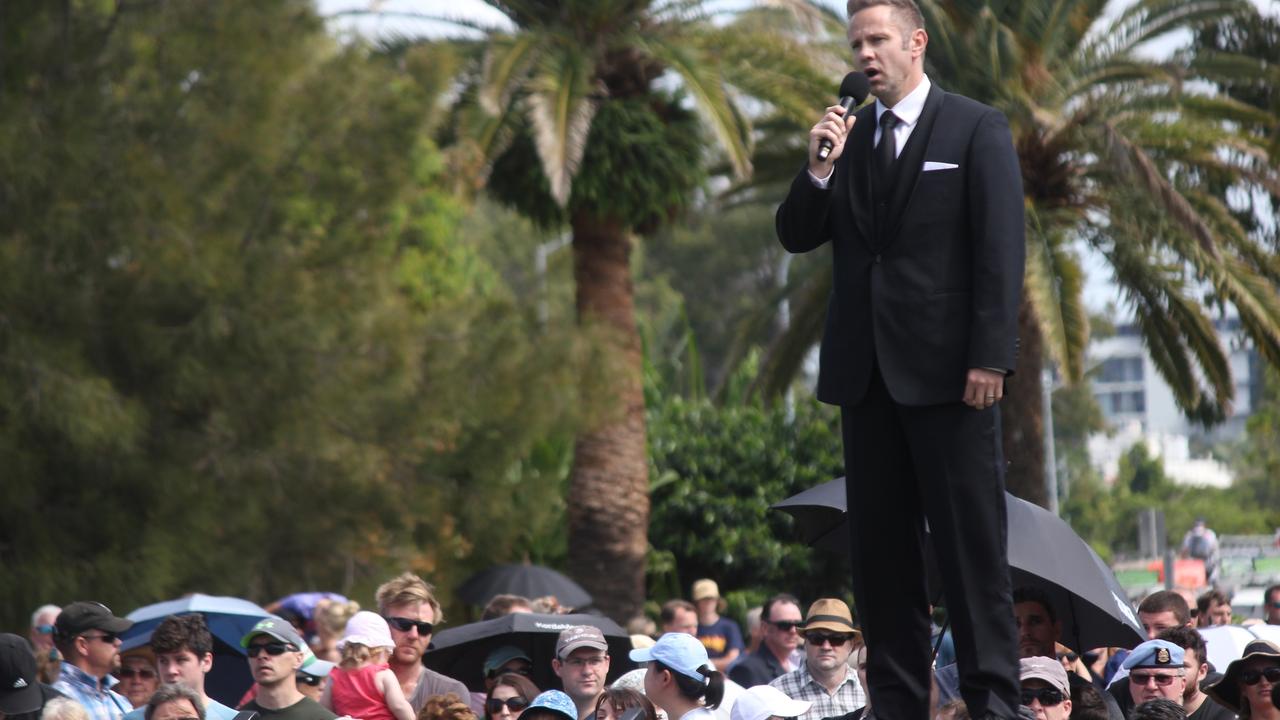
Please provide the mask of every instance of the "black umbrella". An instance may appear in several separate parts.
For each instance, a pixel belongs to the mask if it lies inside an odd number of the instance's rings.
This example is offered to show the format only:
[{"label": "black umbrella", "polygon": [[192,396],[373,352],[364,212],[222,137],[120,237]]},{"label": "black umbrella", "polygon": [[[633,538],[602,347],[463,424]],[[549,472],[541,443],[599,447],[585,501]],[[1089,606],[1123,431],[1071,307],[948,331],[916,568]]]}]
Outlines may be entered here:
[{"label": "black umbrella", "polygon": [[628,656],[631,646],[630,637],[620,626],[606,617],[582,614],[556,615],[525,613],[514,613],[502,617],[442,630],[434,635],[432,646],[424,655],[423,662],[427,667],[459,680],[475,691],[484,692],[483,661],[493,649],[509,644],[524,651],[533,663],[533,682],[541,689],[559,689],[561,685],[551,666],[559,634],[564,629],[579,625],[591,625],[600,629],[609,647],[610,662],[609,683],[634,667]]},{"label": "black umbrella", "polygon": [[491,567],[466,579],[454,594],[459,598],[474,605],[486,605],[495,595],[506,594],[519,595],[531,599],[549,595],[554,596],[561,605],[572,608],[588,607],[592,602],[592,597],[580,586],[570,578],[552,569],[537,565],[525,564],[511,564]]},{"label": "black umbrella", "polygon": [[[1006,493],[1009,559],[1013,586],[1034,586],[1048,595],[1062,624],[1062,642],[1079,651],[1108,646],[1131,647],[1147,639],[1126,594],[1107,565],[1063,520],[1039,506]],[[794,516],[803,540],[812,546],[847,554],[849,546],[844,478],[838,478],[784,500],[772,506]],[[928,552],[930,588],[941,587],[933,553]]]}]

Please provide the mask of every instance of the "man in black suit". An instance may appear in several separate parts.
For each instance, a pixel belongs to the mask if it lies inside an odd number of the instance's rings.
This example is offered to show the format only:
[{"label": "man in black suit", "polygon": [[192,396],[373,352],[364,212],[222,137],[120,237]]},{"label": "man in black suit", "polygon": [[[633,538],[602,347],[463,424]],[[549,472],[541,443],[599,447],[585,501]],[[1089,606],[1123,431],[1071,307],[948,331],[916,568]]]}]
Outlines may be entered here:
[{"label": "man in black suit", "polygon": [[[839,106],[831,107],[810,133],[809,160],[776,215],[779,238],[789,252],[806,252],[831,241],[834,279],[820,357],[819,400],[841,406],[856,604],[869,651],[868,680],[877,716],[900,720],[927,718],[931,655],[923,544],[926,517],[942,575],[955,640],[962,695],[973,718],[1014,718],[1019,714],[1018,654],[1008,570],[999,402],[1006,374],[1013,372],[1025,253],[1023,195],[1019,165],[1006,118],[994,109],[933,86],[922,70],[927,37],[919,9],[912,0],[849,0],[849,38],[857,68],[867,75],[877,101],[848,118]],[[818,146],[824,138],[834,144],[829,158],[819,161]]]}]

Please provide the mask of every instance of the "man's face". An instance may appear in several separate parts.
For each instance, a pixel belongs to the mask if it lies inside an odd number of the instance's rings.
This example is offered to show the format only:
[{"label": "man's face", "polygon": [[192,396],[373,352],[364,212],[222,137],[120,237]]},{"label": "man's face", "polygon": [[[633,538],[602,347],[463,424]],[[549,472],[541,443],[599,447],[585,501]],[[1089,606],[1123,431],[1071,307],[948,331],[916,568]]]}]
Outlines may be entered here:
[{"label": "man's face", "polygon": [[1048,613],[1041,603],[1032,601],[1014,604],[1014,613],[1017,627],[1020,657],[1025,658],[1040,656],[1056,658],[1055,644],[1060,635],[1060,624],[1051,621]]},{"label": "man's face", "polygon": [[160,704],[153,710],[152,720],[196,720],[198,713],[190,701],[186,697]]},{"label": "man's face", "polygon": [[922,58],[927,40],[924,29],[905,30],[898,15],[888,6],[880,5],[864,9],[854,14],[849,23],[848,36],[856,68],[865,73],[870,81],[871,91],[884,104],[891,107],[913,89],[922,72]]},{"label": "man's face", "polygon": [[799,646],[800,639],[798,628],[802,621],[802,616],[798,606],[788,602],[777,602],[770,609],[770,618],[762,623],[764,630],[764,642],[777,657],[785,657]]},{"label": "man's face", "polygon": [[204,675],[212,669],[212,653],[207,654],[201,659],[191,650],[185,647],[175,652],[157,654],[157,665],[164,683],[180,683],[203,694]]},{"label": "man's face", "polygon": [[1227,625],[1231,624],[1232,616],[1232,611],[1229,603],[1217,602],[1211,602],[1208,611],[1208,622],[1209,626]]},{"label": "man's face", "polygon": [[673,614],[672,621],[663,625],[663,632],[684,633],[691,635],[696,635],[698,623],[696,612],[681,608],[676,608]]},{"label": "man's face", "polygon": [[1185,649],[1184,664],[1187,680],[1183,696],[1183,702],[1184,706],[1200,693],[1199,684],[1207,676],[1208,666],[1199,659],[1195,650],[1191,649]]},{"label": "man's face", "polygon": [[718,608],[719,598],[713,597],[707,597],[696,601],[695,604],[699,616],[708,616],[716,614]]},{"label": "man's face", "polygon": [[1186,686],[1186,677],[1181,670],[1166,668],[1134,668],[1129,674],[1130,690],[1135,706],[1154,699],[1165,698],[1181,704]]},{"label": "man's face", "polygon": [[117,662],[118,650],[121,642],[116,634],[97,629],[91,629],[79,635],[77,642],[84,651],[84,669],[96,678],[102,678],[115,669]]},{"label": "man's face", "polygon": [[304,673],[296,673],[295,676],[296,687],[303,695],[317,702],[321,701],[328,676],[322,677],[308,675]]},{"label": "man's face", "polygon": [[847,668],[847,662],[853,646],[851,633],[841,633],[820,629],[815,629],[805,633],[805,650],[807,666],[824,673],[828,673]]},{"label": "man's face", "polygon": [[1280,591],[1274,591],[1266,598],[1265,617],[1268,624],[1280,624]]},{"label": "man's face", "polygon": [[1159,634],[1165,630],[1179,627],[1183,625],[1172,611],[1162,611],[1155,613],[1138,612],[1139,620],[1147,634],[1147,640],[1156,639]]},{"label": "man's face", "polygon": [[303,653],[273,637],[264,634],[253,637],[246,648],[250,669],[255,681],[266,687],[287,686],[291,684],[296,687],[295,673],[303,661]]},{"label": "man's face", "polygon": [[566,693],[580,706],[582,701],[593,699],[603,690],[605,680],[609,671],[610,661],[608,654],[598,649],[584,647],[573,650],[565,660],[553,659],[552,663],[554,672],[560,677]]},{"label": "man's face", "polygon": [[[1045,681],[1033,678],[1029,678],[1021,683],[1023,698],[1023,703],[1033,710],[1037,720],[1064,720],[1070,716],[1071,704],[1069,697],[1063,695],[1060,690]],[[1046,698],[1046,693],[1058,701],[1052,702]]]},{"label": "man's face", "polygon": [[156,669],[146,657],[133,655],[121,658],[121,668],[115,673],[120,682],[116,689],[127,698],[134,708],[139,707],[146,704],[149,699],[159,686],[159,679]]},{"label": "man's face", "polygon": [[410,625],[407,630],[398,629],[395,619],[399,618],[408,621],[435,623],[434,611],[429,603],[414,603],[388,606],[385,615],[389,620],[391,636],[396,645],[389,662],[398,665],[417,665],[431,640],[432,632],[421,633],[421,625]]},{"label": "man's face", "polygon": [[47,611],[38,615],[29,633],[29,638],[34,648],[38,652],[47,653],[53,649],[53,627],[59,613]]}]

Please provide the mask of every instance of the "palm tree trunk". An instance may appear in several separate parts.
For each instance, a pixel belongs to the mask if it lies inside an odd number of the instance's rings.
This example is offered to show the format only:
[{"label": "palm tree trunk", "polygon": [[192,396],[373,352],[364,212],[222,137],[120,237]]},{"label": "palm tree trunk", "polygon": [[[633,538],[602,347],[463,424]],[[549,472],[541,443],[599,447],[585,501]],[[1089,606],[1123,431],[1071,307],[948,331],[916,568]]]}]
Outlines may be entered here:
[{"label": "palm tree trunk", "polygon": [[603,409],[603,418],[577,437],[567,500],[569,572],[594,596],[596,607],[622,624],[641,611],[645,594],[645,574],[649,515],[648,474],[641,346],[634,315],[633,289],[629,259],[632,241],[622,223],[579,211],[572,219],[576,303],[579,323],[601,341],[596,348],[608,373],[603,382],[585,382],[583,392],[590,407]]},{"label": "palm tree trunk", "polygon": [[1007,461],[1006,486],[1010,493],[1047,508],[1047,493],[1044,480],[1044,435],[1041,372],[1044,362],[1044,347],[1040,327],[1028,298],[1024,293],[1019,313],[1019,327],[1020,347],[1017,371],[1007,382],[1005,396],[1001,406],[1002,412],[1004,449]]}]

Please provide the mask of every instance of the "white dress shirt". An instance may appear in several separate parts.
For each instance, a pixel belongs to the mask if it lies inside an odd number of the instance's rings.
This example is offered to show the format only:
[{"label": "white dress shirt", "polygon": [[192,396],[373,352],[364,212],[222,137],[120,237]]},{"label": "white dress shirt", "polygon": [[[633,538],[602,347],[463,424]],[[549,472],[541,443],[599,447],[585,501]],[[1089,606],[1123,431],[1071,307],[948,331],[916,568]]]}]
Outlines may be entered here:
[{"label": "white dress shirt", "polygon": [[[880,117],[888,110],[892,110],[898,119],[894,132],[896,143],[896,157],[900,154],[917,124],[922,113],[924,105],[932,84],[925,74],[917,87],[900,100],[894,108],[888,108],[877,98],[875,105],[876,126],[873,144],[878,146],[883,132],[879,124]],[[816,187],[826,189],[830,183],[831,173],[823,178],[819,178],[810,173],[810,178]]]}]

